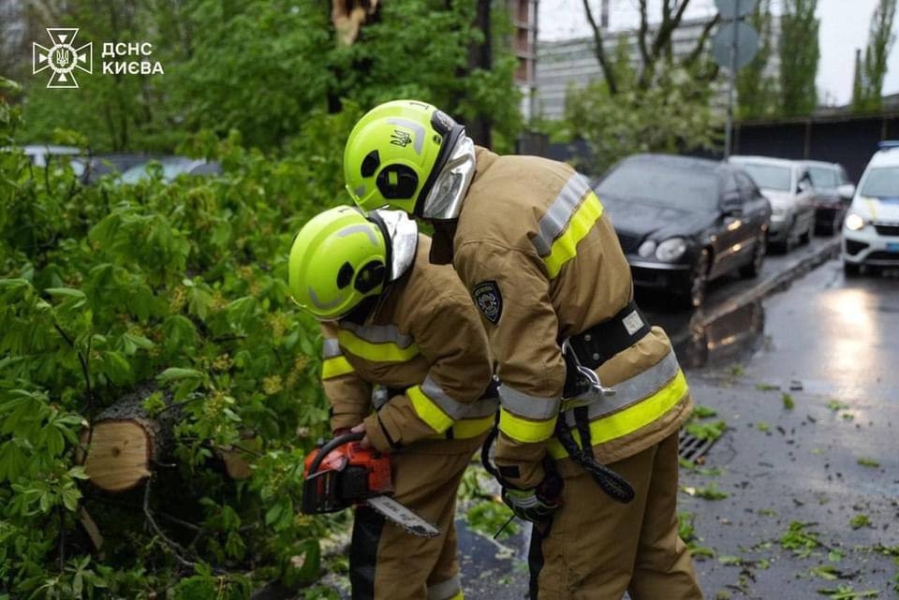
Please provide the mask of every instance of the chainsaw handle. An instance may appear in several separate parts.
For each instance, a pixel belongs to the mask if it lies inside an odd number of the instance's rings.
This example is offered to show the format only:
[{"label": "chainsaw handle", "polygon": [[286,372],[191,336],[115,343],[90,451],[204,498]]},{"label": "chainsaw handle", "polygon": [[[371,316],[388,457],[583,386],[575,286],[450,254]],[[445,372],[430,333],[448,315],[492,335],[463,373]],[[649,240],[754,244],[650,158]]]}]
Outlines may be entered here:
[{"label": "chainsaw handle", "polygon": [[310,477],[317,472],[321,463],[330,452],[336,448],[345,444],[357,441],[361,441],[364,437],[365,433],[360,431],[356,433],[349,433],[334,438],[322,446],[310,465],[308,472]]}]

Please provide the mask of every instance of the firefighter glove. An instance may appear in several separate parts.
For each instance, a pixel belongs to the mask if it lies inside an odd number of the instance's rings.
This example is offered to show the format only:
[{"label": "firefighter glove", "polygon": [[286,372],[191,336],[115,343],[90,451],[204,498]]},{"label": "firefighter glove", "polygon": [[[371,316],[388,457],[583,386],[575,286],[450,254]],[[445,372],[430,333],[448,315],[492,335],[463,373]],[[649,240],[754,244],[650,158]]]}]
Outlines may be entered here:
[{"label": "firefighter glove", "polygon": [[536,488],[522,490],[508,487],[502,488],[502,499],[519,518],[538,524],[542,524],[548,522],[556,510],[562,505],[561,494],[563,486],[563,480],[556,472],[550,471]]}]

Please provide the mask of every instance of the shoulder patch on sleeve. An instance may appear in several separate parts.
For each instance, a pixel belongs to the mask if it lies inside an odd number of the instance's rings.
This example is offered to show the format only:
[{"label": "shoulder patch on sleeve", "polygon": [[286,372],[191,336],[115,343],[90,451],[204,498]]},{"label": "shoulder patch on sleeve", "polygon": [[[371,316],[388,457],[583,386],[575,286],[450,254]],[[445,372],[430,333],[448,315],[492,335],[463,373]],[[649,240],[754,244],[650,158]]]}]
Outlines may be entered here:
[{"label": "shoulder patch on sleeve", "polygon": [[501,317],[503,305],[501,293],[495,281],[489,280],[481,282],[474,286],[472,294],[475,304],[485,317],[493,324],[497,324]]}]

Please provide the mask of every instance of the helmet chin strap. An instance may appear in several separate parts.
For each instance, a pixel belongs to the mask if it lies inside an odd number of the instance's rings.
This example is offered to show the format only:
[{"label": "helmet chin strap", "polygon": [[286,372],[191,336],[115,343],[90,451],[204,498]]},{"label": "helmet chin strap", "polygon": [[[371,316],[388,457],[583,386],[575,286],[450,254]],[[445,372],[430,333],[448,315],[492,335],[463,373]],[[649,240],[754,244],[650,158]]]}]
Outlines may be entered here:
[{"label": "helmet chin strap", "polygon": [[414,262],[418,244],[418,227],[416,222],[403,211],[381,209],[370,212],[368,217],[380,227],[388,244],[388,266],[387,283],[395,281],[404,275]]},{"label": "helmet chin strap", "polygon": [[440,172],[435,179],[433,185],[424,201],[421,212],[421,218],[435,220],[448,220],[458,218],[465,195],[474,176],[476,165],[474,144],[471,138],[462,133],[458,138]]}]

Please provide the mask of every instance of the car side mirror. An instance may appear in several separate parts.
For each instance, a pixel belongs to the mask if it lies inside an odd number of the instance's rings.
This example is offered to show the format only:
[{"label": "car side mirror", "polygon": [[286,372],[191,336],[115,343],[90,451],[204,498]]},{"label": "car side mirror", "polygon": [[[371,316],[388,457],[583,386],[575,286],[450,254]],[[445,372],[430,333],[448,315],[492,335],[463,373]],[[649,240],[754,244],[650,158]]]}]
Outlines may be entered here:
[{"label": "car side mirror", "polygon": [[738,217],[743,214],[743,203],[741,197],[737,194],[732,196],[728,196],[723,199],[721,207],[722,212],[725,216]]},{"label": "car side mirror", "polygon": [[851,201],[855,193],[855,186],[850,183],[840,185],[837,189],[838,196],[845,201]]},{"label": "car side mirror", "polygon": [[799,181],[798,186],[798,193],[802,193],[812,189],[811,183],[807,180],[804,179]]}]

